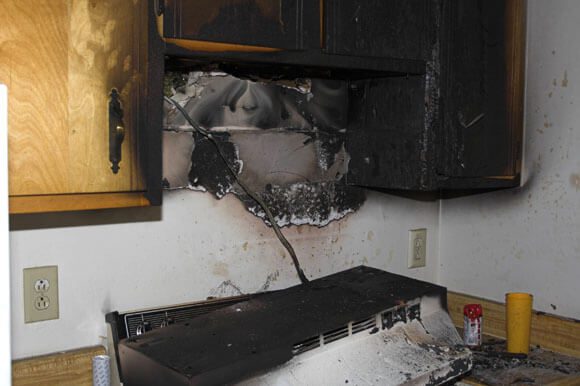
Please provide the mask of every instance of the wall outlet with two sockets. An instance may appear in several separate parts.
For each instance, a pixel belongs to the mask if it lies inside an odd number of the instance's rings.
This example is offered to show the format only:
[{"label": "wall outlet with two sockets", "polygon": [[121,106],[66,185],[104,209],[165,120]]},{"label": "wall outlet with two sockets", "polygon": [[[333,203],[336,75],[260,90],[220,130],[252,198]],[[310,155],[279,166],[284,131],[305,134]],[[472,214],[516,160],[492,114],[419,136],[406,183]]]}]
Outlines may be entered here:
[{"label": "wall outlet with two sockets", "polygon": [[58,284],[58,266],[44,266],[42,267],[27,268],[23,270],[24,296],[24,304],[25,322],[29,323],[55,319],[59,319]]},{"label": "wall outlet with two sockets", "polygon": [[427,229],[421,228],[423,229],[415,229],[409,231],[409,238],[408,261],[408,268],[420,268],[426,266],[426,251],[427,233]]}]

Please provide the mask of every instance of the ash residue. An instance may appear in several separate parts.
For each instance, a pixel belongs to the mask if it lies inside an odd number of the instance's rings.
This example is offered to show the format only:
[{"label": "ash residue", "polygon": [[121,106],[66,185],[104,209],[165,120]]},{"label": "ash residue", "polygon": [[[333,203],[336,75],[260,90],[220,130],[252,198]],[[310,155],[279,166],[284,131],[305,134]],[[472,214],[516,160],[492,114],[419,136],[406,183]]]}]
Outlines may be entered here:
[{"label": "ash residue", "polygon": [[580,359],[569,357],[548,351],[538,347],[532,348],[527,358],[522,359],[497,356],[497,354],[506,351],[505,342],[497,340],[493,340],[483,345],[481,349],[473,352],[473,377],[478,380],[490,385],[547,384],[568,376],[580,376]]},{"label": "ash residue", "polygon": [[474,371],[481,370],[496,370],[511,369],[525,367],[552,370],[566,374],[576,374],[580,375],[580,363],[578,360],[558,358],[547,358],[546,351],[540,348],[533,348],[528,357],[524,359],[516,358],[511,358],[491,357],[481,353],[474,352]]},{"label": "ash residue", "polygon": [[[350,213],[359,209],[365,201],[365,194],[363,189],[341,185],[330,182],[322,183],[298,183],[287,187],[273,186],[267,186],[265,191],[261,195],[265,202],[269,207],[279,226],[308,224],[322,227],[334,220],[340,219]],[[239,197],[252,213],[266,221],[262,208],[249,197],[243,195]]]},{"label": "ash residue", "polygon": [[[323,132],[318,132],[312,135],[313,139],[316,143],[320,166],[324,171],[328,171],[333,165],[337,163],[337,158],[343,157],[347,154],[344,150],[345,140],[345,136],[335,133],[330,134]],[[340,178],[343,176],[337,173],[336,177]],[[346,173],[345,169],[344,173]]]}]

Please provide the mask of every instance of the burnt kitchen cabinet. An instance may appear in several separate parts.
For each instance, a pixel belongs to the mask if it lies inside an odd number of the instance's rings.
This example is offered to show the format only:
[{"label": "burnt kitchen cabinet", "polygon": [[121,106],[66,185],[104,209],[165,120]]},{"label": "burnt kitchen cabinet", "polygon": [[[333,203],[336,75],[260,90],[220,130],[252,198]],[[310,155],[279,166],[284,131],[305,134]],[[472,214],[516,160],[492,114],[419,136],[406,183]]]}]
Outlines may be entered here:
[{"label": "burnt kitchen cabinet", "polygon": [[432,21],[436,11],[436,2],[423,0],[324,0],[324,22],[325,51],[330,54],[372,57],[383,57],[405,59],[427,60],[430,55],[430,44]]},{"label": "burnt kitchen cabinet", "polygon": [[[351,107],[349,119],[347,148],[351,158],[347,180],[349,184],[384,189],[419,190],[423,191],[502,188],[519,186],[520,179],[522,136],[525,29],[525,2],[521,0],[443,0],[428,2],[432,18],[426,18],[418,11],[417,26],[426,22],[425,35],[415,32],[405,35],[399,35],[402,40],[417,38],[408,50],[398,47],[399,41],[389,47],[387,37],[392,36],[392,31],[386,27],[383,38],[376,37],[375,41],[385,41],[383,51],[365,45],[368,54],[384,55],[397,54],[418,57],[420,53],[432,52],[432,57],[425,56],[425,73],[396,78],[371,79],[351,84]],[[345,0],[330,0],[356,15],[366,15],[366,9]],[[342,38],[340,47],[357,47],[347,38]],[[413,16],[407,15],[406,22],[415,25]],[[380,29],[369,27],[372,34],[380,34]],[[407,28],[405,23],[399,22],[402,32]],[[369,17],[365,16],[362,20],[369,22]]]},{"label": "burnt kitchen cabinet", "polygon": [[[407,190],[420,190],[431,182],[424,179],[430,177],[426,171],[429,167],[429,160],[421,157],[427,156],[421,140],[425,134],[425,75],[375,78],[351,81],[349,89],[349,103],[347,135],[347,145],[351,159],[349,163],[348,183],[376,187]],[[408,162],[411,157],[416,158],[412,162]]]},{"label": "burnt kitchen cabinet", "polygon": [[436,171],[440,178],[440,184],[445,187],[490,183],[519,184],[523,121],[524,48],[525,44],[524,30],[524,2],[518,0],[470,1],[444,2],[441,44],[441,96],[441,126],[438,136],[436,163]]},{"label": "burnt kitchen cabinet", "polygon": [[43,2],[32,0],[2,0],[0,6],[0,82],[7,85],[9,92],[9,116],[8,120],[10,205],[10,213],[28,213],[159,205],[161,198],[161,135],[163,54],[155,23],[153,0],[54,0]]},{"label": "burnt kitchen cabinet", "polygon": [[[320,1],[311,0],[165,0],[163,12],[163,33],[165,38],[212,42],[219,43],[291,50],[300,50],[320,47],[321,34],[320,15]],[[232,46],[227,47],[223,49],[232,49]]]}]

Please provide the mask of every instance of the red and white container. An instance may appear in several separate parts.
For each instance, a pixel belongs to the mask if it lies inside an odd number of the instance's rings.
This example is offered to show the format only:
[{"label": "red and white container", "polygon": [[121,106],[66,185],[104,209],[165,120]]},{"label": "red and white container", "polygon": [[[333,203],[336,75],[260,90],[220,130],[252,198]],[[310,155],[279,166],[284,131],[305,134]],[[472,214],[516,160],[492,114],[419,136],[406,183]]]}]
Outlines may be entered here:
[{"label": "red and white container", "polygon": [[482,321],[483,315],[482,308],[481,304],[469,304],[464,306],[464,343],[466,346],[473,347],[481,346],[482,342]]}]

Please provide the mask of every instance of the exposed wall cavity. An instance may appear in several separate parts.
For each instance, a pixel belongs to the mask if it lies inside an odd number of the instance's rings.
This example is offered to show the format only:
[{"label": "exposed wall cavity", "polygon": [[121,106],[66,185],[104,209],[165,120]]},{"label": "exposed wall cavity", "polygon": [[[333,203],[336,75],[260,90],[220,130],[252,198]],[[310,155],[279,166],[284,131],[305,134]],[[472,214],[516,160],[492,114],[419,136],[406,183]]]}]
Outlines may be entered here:
[{"label": "exposed wall cavity", "polygon": [[348,82],[338,80],[304,79],[271,81],[257,78],[244,79],[220,72],[193,71],[188,73],[172,72],[166,74],[166,94],[180,103],[192,118],[211,133],[226,156],[226,162],[222,159],[213,143],[194,131],[180,112],[169,104],[165,104],[164,125],[164,184],[167,189],[186,189],[209,192],[219,199],[230,193],[235,194],[255,216],[266,218],[262,208],[242,191],[225,163],[231,165],[248,187],[262,196],[280,226],[309,224],[323,226],[360,208],[365,199],[364,190],[346,185],[344,178],[348,170],[349,156],[345,149],[345,139],[347,122]]}]

